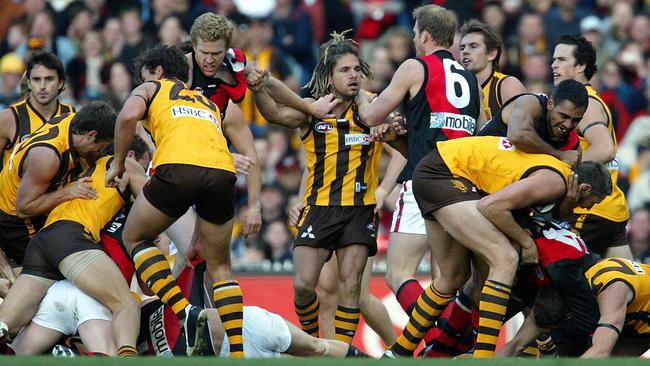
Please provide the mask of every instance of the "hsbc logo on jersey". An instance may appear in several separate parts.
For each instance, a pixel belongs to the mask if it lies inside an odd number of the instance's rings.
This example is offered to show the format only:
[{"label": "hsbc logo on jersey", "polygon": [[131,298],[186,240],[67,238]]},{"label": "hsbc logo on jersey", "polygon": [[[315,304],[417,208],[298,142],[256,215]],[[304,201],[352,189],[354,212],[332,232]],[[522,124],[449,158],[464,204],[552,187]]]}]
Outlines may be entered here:
[{"label": "hsbc logo on jersey", "polygon": [[189,117],[201,119],[209,121],[213,123],[218,126],[218,120],[215,114],[207,110],[185,106],[176,106],[171,109],[172,114],[172,118],[183,117]]},{"label": "hsbc logo on jersey", "polygon": [[457,131],[462,131],[472,135],[474,134],[476,127],[476,123],[475,119],[469,116],[444,112],[435,112],[430,114],[430,128],[435,129],[445,129]]},{"label": "hsbc logo on jersey", "polygon": [[346,146],[355,145],[369,145],[372,141],[372,137],[368,134],[346,134],[345,137],[345,144]]},{"label": "hsbc logo on jersey", "polygon": [[319,132],[320,133],[330,133],[334,130],[334,126],[330,123],[321,121],[321,122],[316,123],[315,128],[314,126],[315,131]]},{"label": "hsbc logo on jersey", "polygon": [[507,138],[501,137],[499,140],[499,144],[498,146],[499,150],[511,151],[515,151],[515,147],[513,143],[509,140]]}]

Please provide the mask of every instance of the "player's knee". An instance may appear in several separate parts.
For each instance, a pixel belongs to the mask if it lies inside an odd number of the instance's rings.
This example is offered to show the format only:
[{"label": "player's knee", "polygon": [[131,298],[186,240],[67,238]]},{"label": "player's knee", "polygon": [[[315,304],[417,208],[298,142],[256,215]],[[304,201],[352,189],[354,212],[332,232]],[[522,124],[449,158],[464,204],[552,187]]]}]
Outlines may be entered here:
[{"label": "player's knee", "polygon": [[441,272],[438,283],[440,287],[446,288],[454,291],[461,288],[467,282],[471,275],[471,273],[467,267],[463,266],[459,266],[456,268],[454,268],[443,273]]},{"label": "player's knee", "polygon": [[294,292],[296,299],[308,299],[312,298],[315,293],[316,284],[305,280],[306,279],[296,276],[294,280]]},{"label": "player's knee", "polygon": [[510,244],[501,249],[496,253],[489,260],[491,267],[489,272],[493,273],[497,271],[502,272],[506,272],[514,276],[519,262],[519,254]]}]

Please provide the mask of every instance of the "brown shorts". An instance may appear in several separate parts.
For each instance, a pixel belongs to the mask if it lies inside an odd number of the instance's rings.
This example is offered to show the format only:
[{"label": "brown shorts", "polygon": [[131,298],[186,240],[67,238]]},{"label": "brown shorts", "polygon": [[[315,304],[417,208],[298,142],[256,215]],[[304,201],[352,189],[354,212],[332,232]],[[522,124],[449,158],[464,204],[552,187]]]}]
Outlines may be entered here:
[{"label": "brown shorts", "polygon": [[474,184],[465,178],[453,175],[438,152],[436,147],[431,152],[424,157],[416,167],[413,176],[413,192],[423,218],[433,220],[433,212],[438,209],[456,203],[466,201],[479,200],[482,196]]},{"label": "brown shorts", "polygon": [[300,215],[298,226],[298,231],[294,240],[294,246],[308,246],[328,249],[333,251],[351,245],[360,244],[369,246],[369,256],[374,256],[378,250],[376,241],[378,217],[374,212],[374,205],[370,206],[305,206]]},{"label": "brown shorts", "polygon": [[24,219],[4,213],[0,210],[0,247],[11,262],[20,265],[24,262],[25,249],[31,237],[42,228],[46,218],[41,216],[28,219]]},{"label": "brown shorts", "polygon": [[74,221],[62,220],[54,223],[46,227],[40,231],[30,240],[26,250],[22,273],[53,280],[63,280],[65,278],[58,268],[60,262],[68,256],[74,253],[87,250],[96,250],[101,249],[98,243],[95,242],[91,234],[80,224]]},{"label": "brown shorts", "polygon": [[182,164],[166,164],[157,167],[152,177],[143,188],[144,195],[151,204],[166,215],[177,218],[186,213],[189,207],[195,206],[198,216],[205,220],[218,225],[226,223],[234,217],[234,188],[237,178],[235,174],[228,171]]},{"label": "brown shorts", "polygon": [[578,232],[580,236],[591,251],[603,257],[608,248],[628,245],[626,231],[627,220],[620,222],[611,221],[601,217],[589,214],[577,215],[570,223]]}]

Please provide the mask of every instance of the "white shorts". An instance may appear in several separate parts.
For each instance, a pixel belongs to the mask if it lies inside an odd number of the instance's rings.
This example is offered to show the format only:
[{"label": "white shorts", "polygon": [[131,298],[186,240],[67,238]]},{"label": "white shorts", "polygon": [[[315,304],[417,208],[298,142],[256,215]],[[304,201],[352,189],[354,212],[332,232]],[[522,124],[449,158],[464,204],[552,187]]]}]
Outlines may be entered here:
[{"label": "white shorts", "polygon": [[[252,306],[244,306],[243,317],[243,343],[244,353],[246,358],[278,358],[280,355],[288,350],[291,344],[291,335],[288,326],[283,318],[278,315],[258,307]],[[229,343],[227,337],[224,337],[220,353],[220,357],[229,357]]]},{"label": "white shorts", "polygon": [[390,232],[426,235],[426,231],[424,219],[422,218],[420,210],[414,196],[412,188],[412,180],[403,181],[400,191],[400,195],[393,213],[393,218]]},{"label": "white shorts", "polygon": [[74,335],[77,331],[80,325],[89,320],[111,320],[112,316],[111,312],[105,307],[94,299],[87,295],[67,280],[55,282],[49,289],[32,321],[37,324],[44,327],[55,330],[68,336]]}]

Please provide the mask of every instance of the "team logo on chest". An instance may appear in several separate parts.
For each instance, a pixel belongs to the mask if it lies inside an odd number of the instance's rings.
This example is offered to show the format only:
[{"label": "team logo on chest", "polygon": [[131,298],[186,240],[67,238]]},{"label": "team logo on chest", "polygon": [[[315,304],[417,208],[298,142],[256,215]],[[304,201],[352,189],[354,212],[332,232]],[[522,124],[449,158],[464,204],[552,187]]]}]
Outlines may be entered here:
[{"label": "team logo on chest", "polygon": [[319,121],[321,122],[316,123],[314,127],[315,131],[321,133],[329,133],[333,132],[334,128],[334,127],[331,123],[323,121]]}]

